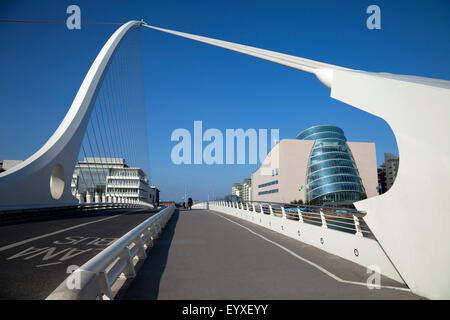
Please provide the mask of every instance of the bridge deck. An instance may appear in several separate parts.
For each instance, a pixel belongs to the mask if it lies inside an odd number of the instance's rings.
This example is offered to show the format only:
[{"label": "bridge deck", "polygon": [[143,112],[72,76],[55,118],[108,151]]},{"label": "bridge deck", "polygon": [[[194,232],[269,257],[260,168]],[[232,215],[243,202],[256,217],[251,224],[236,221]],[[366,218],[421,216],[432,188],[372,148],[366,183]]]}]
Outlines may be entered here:
[{"label": "bridge deck", "polygon": [[[232,217],[208,210],[184,210],[175,213],[164,232],[151,251],[149,257],[143,264],[136,278],[120,296],[125,299],[420,299],[408,291],[383,288],[370,290],[364,285],[343,283],[336,280],[333,275],[345,280],[359,282],[365,284],[369,275],[363,267],[266,229]],[[381,285],[405,288],[405,286],[382,276]],[[326,270],[319,270],[318,265]]]},{"label": "bridge deck", "polygon": [[80,266],[92,258],[112,242],[154,214],[154,211],[139,209],[113,209],[111,210],[87,210],[82,212],[76,211],[63,214],[56,216],[23,221],[0,225],[0,299],[45,299],[68,276],[67,268],[72,265]]}]

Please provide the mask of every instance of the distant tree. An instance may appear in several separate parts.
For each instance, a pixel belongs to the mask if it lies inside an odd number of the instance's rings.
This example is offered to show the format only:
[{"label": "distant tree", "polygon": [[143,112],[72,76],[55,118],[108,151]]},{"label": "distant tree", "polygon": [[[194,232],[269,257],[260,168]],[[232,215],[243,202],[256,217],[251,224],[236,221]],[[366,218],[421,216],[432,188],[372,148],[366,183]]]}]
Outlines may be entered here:
[{"label": "distant tree", "polygon": [[301,200],[294,200],[289,203],[292,204],[300,204],[298,205],[303,204],[303,200],[299,199]]}]

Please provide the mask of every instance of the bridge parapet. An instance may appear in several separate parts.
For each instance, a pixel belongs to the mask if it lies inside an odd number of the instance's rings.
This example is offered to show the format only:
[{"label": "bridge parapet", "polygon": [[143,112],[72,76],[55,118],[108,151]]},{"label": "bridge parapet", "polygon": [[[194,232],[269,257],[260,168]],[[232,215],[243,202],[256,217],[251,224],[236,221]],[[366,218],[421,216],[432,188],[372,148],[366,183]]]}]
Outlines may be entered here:
[{"label": "bridge parapet", "polygon": [[119,289],[120,283],[117,281],[123,273],[125,279],[135,278],[136,274],[135,267],[139,261],[146,259],[146,251],[153,246],[153,241],[156,240],[176,209],[172,206],[162,210],[139,225],[127,233],[87,262],[77,269],[48,296],[46,300],[90,300],[107,298],[112,300]]}]

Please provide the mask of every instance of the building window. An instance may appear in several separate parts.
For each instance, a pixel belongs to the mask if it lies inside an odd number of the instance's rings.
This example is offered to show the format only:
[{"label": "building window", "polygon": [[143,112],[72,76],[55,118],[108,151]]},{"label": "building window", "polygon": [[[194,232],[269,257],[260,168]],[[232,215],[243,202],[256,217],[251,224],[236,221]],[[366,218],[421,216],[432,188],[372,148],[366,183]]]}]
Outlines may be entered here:
[{"label": "building window", "polygon": [[306,182],[308,187],[306,191],[306,201],[310,202],[314,200],[320,204],[327,202],[354,202],[367,198],[366,194],[350,149],[347,144],[343,130],[335,126],[327,125],[322,126],[316,126],[303,131],[297,137],[297,139],[311,140],[315,140],[312,153],[310,156]]},{"label": "building window", "polygon": [[271,189],[273,190],[263,191],[259,192],[258,195],[270,194],[274,193],[278,193],[279,189]]},{"label": "building window", "polygon": [[258,188],[261,188],[269,186],[276,184],[278,184],[278,180],[276,180],[266,183],[258,185]]}]

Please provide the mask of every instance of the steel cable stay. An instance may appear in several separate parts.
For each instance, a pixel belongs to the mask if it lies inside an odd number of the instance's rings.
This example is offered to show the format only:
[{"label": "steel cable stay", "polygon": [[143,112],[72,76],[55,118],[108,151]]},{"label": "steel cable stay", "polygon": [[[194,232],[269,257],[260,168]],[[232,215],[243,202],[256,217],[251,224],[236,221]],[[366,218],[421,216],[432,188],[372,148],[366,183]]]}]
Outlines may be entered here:
[{"label": "steel cable stay", "polygon": [[[129,195],[133,193],[131,187],[139,189],[142,177],[136,181],[135,173],[130,173],[126,168],[135,169],[146,165],[140,160],[148,158],[148,149],[142,138],[147,136],[145,121],[142,121],[145,116],[145,103],[142,97],[143,89],[141,63],[141,54],[135,50],[140,50],[139,29],[130,31],[117,46],[109,61],[94,98],[92,111],[84,134],[78,158],[78,163],[72,177],[72,194],[77,197],[79,202],[104,202],[127,201]],[[77,175],[81,180],[76,184]],[[114,170],[121,167],[125,169]],[[143,172],[148,173],[143,167]]]}]

